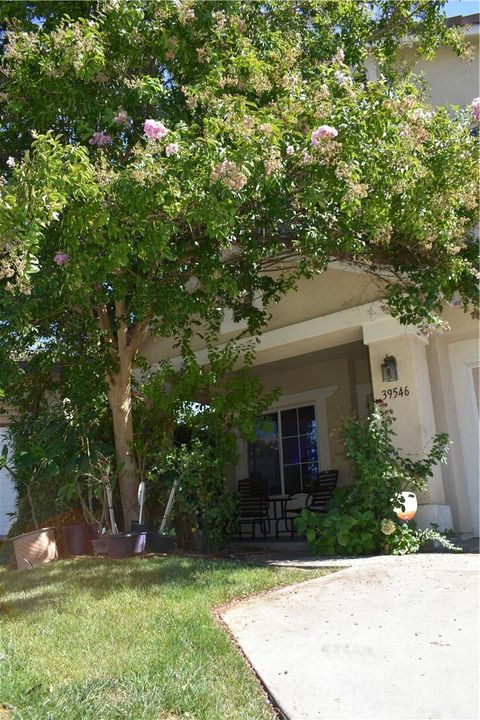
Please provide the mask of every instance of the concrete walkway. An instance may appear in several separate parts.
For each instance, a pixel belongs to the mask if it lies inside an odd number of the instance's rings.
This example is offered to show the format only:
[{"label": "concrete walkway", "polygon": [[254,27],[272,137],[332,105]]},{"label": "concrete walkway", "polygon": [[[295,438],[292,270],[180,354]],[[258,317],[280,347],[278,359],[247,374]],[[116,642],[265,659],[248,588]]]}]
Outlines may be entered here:
[{"label": "concrete walkway", "polygon": [[412,556],[373,558],[341,562],[352,567],[318,579],[270,593],[230,607],[221,615],[282,712],[289,720],[344,719],[382,720],[421,719],[473,720],[480,716],[478,688],[479,668],[479,557],[475,555],[425,554]]}]

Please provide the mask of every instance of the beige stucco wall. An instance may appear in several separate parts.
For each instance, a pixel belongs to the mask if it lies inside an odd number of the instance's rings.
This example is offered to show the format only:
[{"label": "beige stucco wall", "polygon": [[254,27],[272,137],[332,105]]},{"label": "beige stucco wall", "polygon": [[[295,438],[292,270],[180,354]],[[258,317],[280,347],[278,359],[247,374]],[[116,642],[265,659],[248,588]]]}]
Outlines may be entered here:
[{"label": "beige stucco wall", "polygon": [[383,293],[381,285],[362,273],[353,271],[338,270],[331,268],[322,274],[309,279],[300,280],[296,290],[283,297],[277,304],[268,306],[268,310],[272,316],[266,329],[269,330],[287,326],[305,320],[326,315],[380,299]]},{"label": "beige stucco wall", "polygon": [[[322,274],[309,279],[300,280],[296,289],[285,296],[277,303],[268,306],[267,310],[271,315],[271,319],[264,328],[264,332],[294,325],[300,322],[366,304],[382,298],[382,285],[359,272],[331,268]],[[177,357],[179,353],[172,340],[147,337],[141,349],[142,354],[150,364]],[[191,341],[192,350],[198,351],[204,348],[204,342],[197,337]],[[305,347],[298,348],[298,353],[312,351],[312,347],[305,343]],[[358,338],[346,333],[343,342],[349,342]],[[229,333],[224,336],[225,340],[231,339],[236,333]],[[340,344],[337,336],[331,344]],[[262,357],[262,362],[268,361],[268,357]]]},{"label": "beige stucco wall", "polygon": [[472,52],[472,61],[461,60],[453,51],[441,47],[435,57],[431,60],[420,59],[416,56],[414,48],[404,48],[401,53],[401,60],[411,67],[416,74],[424,79],[427,95],[434,105],[440,105],[451,104],[465,106],[470,104],[473,98],[479,95],[479,71],[478,25],[472,27],[468,32],[467,36]]},{"label": "beige stucco wall", "polygon": [[[459,347],[470,347],[473,357],[480,365],[479,334],[479,323],[458,309],[446,307],[443,316],[449,323],[451,327],[450,331],[432,337],[427,348],[433,402],[437,432],[448,432],[452,442],[449,459],[446,465],[441,466],[446,500],[451,506],[455,529],[461,532],[478,534],[478,488],[480,469],[478,463],[478,419],[469,412],[470,408],[464,407],[463,399],[456,397],[455,378],[456,369],[452,363],[452,353]],[[471,429],[472,422],[476,427]]]}]

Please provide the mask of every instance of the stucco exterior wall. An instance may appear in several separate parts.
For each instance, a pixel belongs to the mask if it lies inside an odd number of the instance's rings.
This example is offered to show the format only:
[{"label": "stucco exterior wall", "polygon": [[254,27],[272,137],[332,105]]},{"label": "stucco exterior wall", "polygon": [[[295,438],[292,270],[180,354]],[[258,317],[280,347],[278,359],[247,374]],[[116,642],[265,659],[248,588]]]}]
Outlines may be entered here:
[{"label": "stucco exterior wall", "polygon": [[342,310],[365,304],[383,298],[383,286],[360,272],[330,269],[322,274],[309,279],[300,280],[296,290],[283,297],[277,304],[268,306],[268,310],[272,316],[266,329],[270,330],[291,325],[301,321],[323,316]]},{"label": "stucco exterior wall", "polygon": [[[458,309],[446,308],[443,316],[450,324],[451,330],[442,334],[437,334],[431,339],[427,350],[430,373],[430,377],[437,432],[448,432],[452,444],[448,463],[442,466],[442,472],[446,501],[451,506],[454,526],[459,532],[479,535],[479,484],[480,472],[478,430],[478,407],[475,396],[474,379],[471,375],[471,387],[468,389],[468,366],[480,366],[479,323]],[[461,395],[462,387],[458,387],[459,382],[464,383],[465,393]]]},{"label": "stucco exterior wall", "polygon": [[441,48],[432,60],[419,59],[414,48],[404,48],[400,55],[401,62],[406,63],[423,81],[427,96],[434,105],[440,105],[451,104],[465,106],[469,105],[474,97],[478,96],[479,71],[478,26],[472,26],[468,33],[467,38],[471,47],[472,58],[469,62],[460,58],[452,51],[446,48]]},{"label": "stucco exterior wall", "polygon": [[[382,285],[361,273],[331,268],[320,275],[299,281],[297,288],[284,297],[277,303],[266,307],[272,317],[264,328],[264,332],[292,326],[298,323],[318,317],[323,317],[344,310],[360,306],[379,300],[383,297]],[[173,340],[147,337],[141,349],[141,353],[151,365],[164,360],[176,358],[179,354]],[[191,346],[193,351],[201,351],[205,344],[197,337],[192,339]],[[346,332],[342,342],[347,343],[360,338]],[[296,353],[309,352],[314,348],[306,344]],[[225,341],[235,336],[235,332],[223,335]],[[331,344],[340,344],[337,337]],[[268,358],[262,356],[262,362],[268,362]]]}]

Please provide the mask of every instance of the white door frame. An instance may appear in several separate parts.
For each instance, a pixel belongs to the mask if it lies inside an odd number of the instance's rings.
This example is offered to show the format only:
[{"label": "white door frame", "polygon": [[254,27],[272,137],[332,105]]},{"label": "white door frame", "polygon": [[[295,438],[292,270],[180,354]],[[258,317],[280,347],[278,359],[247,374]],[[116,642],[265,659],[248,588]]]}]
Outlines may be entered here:
[{"label": "white door frame", "polygon": [[[271,411],[277,411],[307,404],[314,404],[317,424],[317,440],[319,456],[319,467],[320,471],[331,469],[331,459],[329,438],[328,417],[326,405],[327,398],[331,397],[339,389],[339,385],[333,385],[302,392],[284,395],[272,404],[266,414]],[[248,461],[248,443],[240,438],[237,445],[239,457],[235,473],[236,481],[249,476]]]}]

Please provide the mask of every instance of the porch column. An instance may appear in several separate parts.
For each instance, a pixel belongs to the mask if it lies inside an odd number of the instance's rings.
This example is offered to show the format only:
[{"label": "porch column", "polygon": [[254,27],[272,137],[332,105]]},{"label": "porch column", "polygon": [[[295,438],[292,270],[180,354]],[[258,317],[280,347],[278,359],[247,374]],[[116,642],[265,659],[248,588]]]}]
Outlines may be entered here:
[{"label": "porch column", "polygon": [[[364,342],[369,348],[372,381],[374,398],[384,400],[393,411],[396,418],[394,428],[397,434],[395,441],[398,449],[415,458],[421,457],[429,447],[429,439],[436,434],[436,430],[426,349],[429,340],[419,335],[416,326],[402,326],[395,318],[374,319],[363,325],[363,334]],[[446,502],[441,468],[437,465],[429,482],[428,492],[418,493],[419,506],[415,520],[420,527],[427,527],[432,523],[438,524],[440,532],[453,527],[450,507]],[[393,382],[384,382],[381,367],[386,356],[394,356],[397,362],[398,380]]]}]

